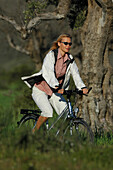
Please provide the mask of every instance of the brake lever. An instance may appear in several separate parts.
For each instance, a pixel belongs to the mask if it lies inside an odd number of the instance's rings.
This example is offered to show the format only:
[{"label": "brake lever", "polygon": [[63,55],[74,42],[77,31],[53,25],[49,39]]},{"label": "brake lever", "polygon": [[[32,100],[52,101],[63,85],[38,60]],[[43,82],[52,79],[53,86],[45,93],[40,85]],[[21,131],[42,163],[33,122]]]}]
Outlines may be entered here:
[{"label": "brake lever", "polygon": [[90,87],[88,91],[88,95],[89,93],[92,89],[92,87]]},{"label": "brake lever", "polygon": [[89,93],[92,89],[92,87],[90,87],[87,94],[83,94],[83,91],[81,90],[77,90],[77,92],[79,95],[83,95],[88,96]]}]

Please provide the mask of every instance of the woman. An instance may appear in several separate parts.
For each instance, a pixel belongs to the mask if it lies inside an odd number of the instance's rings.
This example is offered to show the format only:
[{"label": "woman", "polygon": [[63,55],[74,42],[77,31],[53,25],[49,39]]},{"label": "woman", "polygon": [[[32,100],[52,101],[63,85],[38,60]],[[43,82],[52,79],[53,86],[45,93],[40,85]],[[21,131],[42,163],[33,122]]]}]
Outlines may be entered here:
[{"label": "woman", "polygon": [[62,112],[67,105],[65,100],[62,95],[64,91],[64,89],[68,89],[70,77],[71,73],[76,86],[79,90],[83,90],[83,93],[86,94],[88,93],[88,90],[85,86],[85,85],[81,79],[78,70],[78,68],[71,54],[69,54],[69,51],[71,47],[72,43],[72,39],[70,35],[66,34],[63,34],[58,37],[57,41],[54,42],[50,50],[46,56],[43,63],[42,68],[40,72],[28,77],[22,77],[22,79],[30,88],[33,84],[32,95],[32,96],[35,102],[42,112],[33,131],[38,130],[40,127],[48,118],[53,116],[53,110],[52,105],[56,111],[58,115]]}]

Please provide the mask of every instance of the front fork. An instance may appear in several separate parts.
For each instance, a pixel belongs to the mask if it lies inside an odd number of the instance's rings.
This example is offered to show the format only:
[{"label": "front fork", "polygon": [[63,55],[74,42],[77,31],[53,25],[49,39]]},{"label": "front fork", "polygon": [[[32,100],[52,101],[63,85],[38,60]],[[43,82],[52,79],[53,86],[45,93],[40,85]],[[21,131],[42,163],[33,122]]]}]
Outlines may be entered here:
[{"label": "front fork", "polygon": [[[71,107],[71,102],[68,100],[69,113],[68,117],[71,118],[76,118],[77,115],[79,111],[78,107],[77,106],[74,110],[74,114],[73,112],[72,105]],[[73,133],[73,119],[71,119],[70,124],[70,135],[74,134]]]},{"label": "front fork", "polygon": [[72,137],[73,131],[73,123],[71,119],[70,126],[70,134]]}]

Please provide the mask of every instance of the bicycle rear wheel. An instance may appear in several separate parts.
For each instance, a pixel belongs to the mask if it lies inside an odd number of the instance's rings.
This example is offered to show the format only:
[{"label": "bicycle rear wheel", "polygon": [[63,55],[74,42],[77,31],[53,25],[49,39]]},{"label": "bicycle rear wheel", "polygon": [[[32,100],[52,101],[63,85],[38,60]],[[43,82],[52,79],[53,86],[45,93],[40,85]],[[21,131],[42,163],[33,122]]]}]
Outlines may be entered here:
[{"label": "bicycle rear wheel", "polygon": [[38,114],[34,115],[36,114],[27,114],[29,115],[24,115],[18,123],[17,121],[17,123],[19,127],[23,126],[27,127],[32,128],[36,125],[37,119],[38,121],[39,115]]},{"label": "bicycle rear wheel", "polygon": [[73,138],[73,137],[81,142],[86,143],[93,143],[94,139],[93,133],[89,126],[88,125],[83,119],[79,118],[75,118],[75,119],[71,121],[72,122],[68,124],[64,131],[63,136],[65,140],[65,135],[67,138],[67,136],[71,137],[70,136]]}]

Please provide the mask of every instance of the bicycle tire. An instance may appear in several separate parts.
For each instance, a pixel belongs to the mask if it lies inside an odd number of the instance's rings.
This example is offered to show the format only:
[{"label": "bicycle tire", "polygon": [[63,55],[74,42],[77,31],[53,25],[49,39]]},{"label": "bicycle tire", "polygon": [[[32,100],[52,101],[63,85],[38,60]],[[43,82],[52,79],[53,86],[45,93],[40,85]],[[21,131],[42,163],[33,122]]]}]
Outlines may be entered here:
[{"label": "bicycle tire", "polygon": [[[76,119],[72,120],[72,124],[68,124],[63,133],[63,137],[65,140],[65,135],[66,137],[68,133],[68,136],[73,136],[77,138],[75,139],[82,141],[80,142],[89,143],[89,142],[92,143],[94,142],[94,137],[93,133],[91,129],[87,123],[87,122],[80,118],[74,118]],[[70,134],[70,130],[71,126],[73,129],[72,134]]]},{"label": "bicycle tire", "polygon": [[38,119],[39,115],[37,114],[38,115],[32,114],[27,114],[29,115],[24,115],[18,123],[17,121],[17,123],[19,127],[24,126],[33,128],[35,125]]}]

